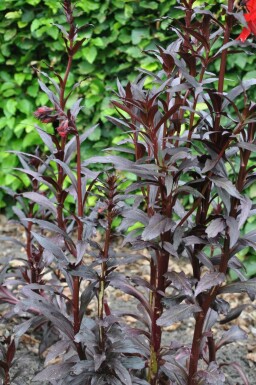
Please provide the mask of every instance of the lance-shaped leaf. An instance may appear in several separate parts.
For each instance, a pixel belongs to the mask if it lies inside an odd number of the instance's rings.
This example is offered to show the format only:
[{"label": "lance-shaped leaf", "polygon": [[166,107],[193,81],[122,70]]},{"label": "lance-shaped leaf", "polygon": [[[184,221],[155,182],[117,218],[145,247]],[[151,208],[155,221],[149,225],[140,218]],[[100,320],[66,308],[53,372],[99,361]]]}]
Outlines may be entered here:
[{"label": "lance-shaped leaf", "polygon": [[39,80],[38,81],[38,82],[40,86],[40,87],[47,95],[49,99],[52,103],[55,107],[55,105],[59,105],[59,101],[57,97],[44,83]]},{"label": "lance-shaped leaf", "polygon": [[199,295],[200,293],[209,289],[215,286],[217,286],[224,282],[225,280],[225,274],[223,273],[216,272],[212,272],[210,273],[205,273],[198,283],[195,290],[195,297]]},{"label": "lance-shaped leaf", "polygon": [[239,237],[240,233],[239,229],[239,225],[238,221],[234,218],[232,217],[228,217],[226,221],[227,225],[229,228],[230,247],[231,248],[235,245]]},{"label": "lance-shaped leaf", "polygon": [[113,362],[112,371],[113,369],[116,375],[120,380],[123,385],[132,385],[132,383],[130,375],[127,369],[122,365],[120,361],[116,360],[112,360],[115,362]]},{"label": "lance-shaped leaf", "polygon": [[[227,95],[226,99],[224,100],[222,108],[224,108],[223,109],[227,107],[229,103],[229,100],[233,101],[237,96],[243,93],[251,87],[255,85],[256,83],[256,79],[250,79],[242,82],[241,85],[238,86],[232,89]],[[223,47],[222,48],[223,50]]]},{"label": "lance-shaped leaf", "polygon": [[229,322],[233,320],[238,318],[242,312],[248,305],[249,304],[242,304],[244,305],[240,305],[230,310],[224,319],[220,320],[220,324],[224,324]]},{"label": "lance-shaped leaf", "polygon": [[256,231],[254,230],[253,230],[241,237],[240,238],[239,242],[243,245],[249,246],[253,247],[254,250],[256,250]]},{"label": "lance-shaped leaf", "polygon": [[70,178],[72,185],[76,191],[77,189],[77,181],[74,174],[73,173],[69,166],[64,162],[56,158],[51,161],[53,161],[59,164],[64,171],[65,171],[66,175]]},{"label": "lance-shaped leaf", "polygon": [[[45,72],[37,70],[37,72],[38,72],[42,75],[49,79],[50,81],[54,86],[59,96],[60,92],[60,88],[59,86],[53,78],[52,78]],[[59,27],[62,27],[64,30],[65,28],[61,26],[57,24],[52,23],[54,24],[53,25],[57,26],[60,30],[61,28]]]},{"label": "lance-shaped leaf", "polygon": [[215,237],[225,229],[226,225],[225,220],[221,218],[217,218],[217,219],[212,220],[209,226],[207,227],[206,232],[209,238],[213,238]]},{"label": "lance-shaped leaf", "polygon": [[76,264],[79,264],[81,260],[82,260],[84,256],[88,246],[87,242],[83,241],[78,241],[76,247],[77,255],[77,259]]},{"label": "lance-shaped leaf", "polygon": [[[71,345],[71,341],[69,340],[62,340],[60,341],[59,341],[50,347],[50,348],[45,359],[45,365],[46,365],[57,357],[62,355],[69,349]],[[72,347],[75,348],[75,345]]]},{"label": "lance-shaped leaf", "polygon": [[[64,161],[67,165],[69,163],[72,156],[72,155],[76,149],[76,145],[77,145],[76,141],[76,137],[75,136],[66,144],[64,152]],[[95,125],[88,129],[86,132],[79,136],[80,142],[80,144],[84,142],[94,131],[98,125]]]},{"label": "lance-shaped leaf", "polygon": [[242,282],[237,282],[231,283],[220,288],[219,288],[218,292],[219,294],[226,293],[239,293],[246,292],[249,296],[251,300],[254,300],[256,295],[256,278],[255,278],[250,279],[250,280]]},{"label": "lance-shaped leaf", "polygon": [[197,373],[197,377],[200,379],[204,380],[203,384],[206,384],[219,385],[223,383],[224,385],[225,381],[225,376],[221,370],[220,369],[216,362],[212,361],[209,365],[207,369],[208,370],[199,370]]},{"label": "lance-shaped leaf", "polygon": [[192,291],[191,284],[183,271],[178,273],[174,271],[173,271],[165,274],[166,277],[172,281],[172,286],[173,286],[178,290],[185,295],[190,296],[192,295]]},{"label": "lance-shaped leaf", "polygon": [[54,153],[55,149],[54,143],[50,134],[47,133],[43,130],[37,125],[35,125],[35,127],[44,144],[46,145],[52,154]]},{"label": "lance-shaped leaf", "polygon": [[237,325],[233,325],[230,329],[223,334],[219,341],[216,342],[216,348],[219,349],[223,346],[240,340],[245,340],[248,338],[247,333],[238,326]]},{"label": "lance-shaped leaf", "polygon": [[240,202],[240,213],[238,217],[239,219],[239,228],[241,228],[244,224],[248,218],[250,214],[250,212],[252,205],[252,201],[248,198],[250,197],[243,197]]},{"label": "lance-shaped leaf", "polygon": [[106,156],[98,156],[92,157],[86,160],[82,163],[83,166],[87,166],[88,164],[95,163],[101,163],[105,164],[106,163],[110,163],[114,164],[117,168],[122,170],[126,170],[132,167],[134,164],[133,162],[120,156],[110,155]]},{"label": "lance-shaped leaf", "polygon": [[217,314],[222,314],[226,315],[228,312],[230,308],[230,306],[228,302],[221,298],[216,297],[213,303],[213,305],[214,309],[219,313]]},{"label": "lance-shaped leaf", "polygon": [[223,177],[215,176],[213,176],[209,178],[216,186],[225,190],[232,196],[236,197],[238,199],[242,199],[242,197],[236,188],[229,179],[227,179]]},{"label": "lance-shaped leaf", "polygon": [[134,125],[131,123],[126,122],[125,120],[110,116],[107,115],[106,118],[107,119],[112,123],[118,127],[122,129],[124,128],[122,127],[126,127],[130,129],[131,130]]},{"label": "lance-shaped leaf", "polygon": [[163,242],[163,246],[164,250],[165,250],[173,257],[179,258],[179,256],[176,249],[175,249],[174,245],[169,242]]},{"label": "lance-shaped leaf", "polygon": [[15,326],[13,330],[15,334],[15,336],[19,338],[26,333],[29,328],[41,323],[41,324],[46,320],[44,316],[42,315],[38,316],[36,316],[32,317],[26,321],[21,323],[21,324]]},{"label": "lance-shaped leaf", "polygon": [[176,305],[172,306],[170,310],[166,310],[157,321],[157,325],[162,326],[169,326],[174,323],[184,320],[191,316],[195,313],[201,311],[201,309],[198,305],[192,304],[178,304],[180,305]]},{"label": "lance-shaped leaf", "polygon": [[84,106],[80,106],[81,101],[82,103],[83,98],[79,98],[76,102],[75,101],[70,110],[70,112],[72,117],[76,118],[78,114],[83,107]]},{"label": "lance-shaped leaf", "polygon": [[15,306],[19,309],[32,311],[44,315],[48,319],[59,329],[71,340],[73,341],[74,336],[73,327],[72,323],[61,313],[60,309],[55,306],[40,295],[34,292],[25,286],[21,291],[28,297],[23,299]]},{"label": "lance-shaped leaf", "polygon": [[161,366],[160,370],[166,374],[168,378],[172,381],[175,381],[175,384],[180,385],[187,385],[188,377],[188,375],[186,369],[173,357],[169,355],[165,356],[163,356],[163,360],[165,360],[165,364]]},{"label": "lance-shaped leaf", "polygon": [[167,197],[171,194],[173,186],[173,179],[172,175],[167,175],[165,179],[165,188],[166,186]]},{"label": "lance-shaped leaf", "polygon": [[47,238],[43,237],[40,235],[34,232],[31,232],[31,233],[40,245],[46,250],[52,253],[55,257],[59,259],[65,263],[68,263],[68,259],[67,258],[60,247],[58,246],[53,242]]},{"label": "lance-shaped leaf", "polygon": [[194,188],[193,188],[190,186],[183,185],[185,186],[181,186],[177,188],[174,192],[175,195],[177,195],[182,193],[186,193],[190,194],[195,197],[197,197],[204,198],[202,194]]},{"label": "lance-shaped leaf", "polygon": [[210,308],[209,308],[206,315],[204,322],[203,328],[203,332],[206,332],[211,331],[212,328],[217,321],[218,317],[218,313],[214,310]]},{"label": "lance-shaped leaf", "polygon": [[169,110],[162,116],[160,120],[154,128],[155,132],[157,132],[157,131],[161,126],[163,124],[178,110],[181,106],[181,104],[177,103],[175,105],[170,108],[170,110]]},{"label": "lance-shaped leaf", "polygon": [[40,229],[44,229],[48,230],[52,232],[55,232],[63,236],[70,244],[74,245],[73,241],[72,240],[66,232],[53,223],[52,223],[48,221],[42,220],[35,218],[25,218],[24,221],[31,222],[40,226]]},{"label": "lance-shaped leaf", "polygon": [[141,354],[141,349],[140,345],[136,345],[133,341],[129,339],[123,338],[124,339],[114,341],[111,346],[111,352],[120,353],[137,354]]},{"label": "lance-shaped leaf", "polygon": [[127,294],[128,294],[136,298],[137,298],[147,311],[151,318],[152,312],[152,311],[149,303],[143,294],[142,294],[135,288],[131,285],[124,279],[122,280],[118,278],[112,277],[114,278],[110,278],[110,284],[114,287],[119,289]]},{"label": "lance-shaped leaf", "polygon": [[96,271],[91,267],[89,266],[81,265],[76,268],[77,269],[73,269],[68,273],[71,274],[73,276],[78,276],[88,280],[93,281],[91,282],[98,280],[98,275]]},{"label": "lance-shaped leaf", "polygon": [[196,254],[197,259],[205,266],[210,270],[212,271],[214,270],[214,266],[210,259],[204,252],[200,251],[199,250]]},{"label": "lance-shaped leaf", "polygon": [[42,207],[50,211],[55,215],[53,216],[57,216],[57,211],[55,206],[51,200],[41,194],[34,192],[27,192],[22,194],[24,197],[29,199],[34,202],[38,204]]},{"label": "lance-shaped leaf", "polygon": [[166,232],[172,228],[173,227],[173,223],[170,218],[169,218],[157,213],[158,214],[156,214],[150,218],[148,225],[147,225],[142,233],[142,239],[145,241],[151,240],[157,237],[161,234]]},{"label": "lance-shaped leaf", "polygon": [[130,209],[128,210],[123,212],[123,217],[131,220],[131,225],[136,224],[134,223],[139,222],[145,225],[145,226],[148,225],[149,221],[148,217],[142,210],[138,209]]},{"label": "lance-shaped leaf", "polygon": [[71,370],[74,365],[74,363],[70,363],[66,362],[67,363],[64,363],[52,365],[44,369],[33,378],[33,381],[43,381],[56,380],[64,378]]},{"label": "lance-shaped leaf", "polygon": [[58,185],[54,179],[50,177],[46,176],[44,176],[38,172],[33,171],[31,170],[27,170],[20,168],[14,168],[15,170],[20,171],[34,178],[38,181],[44,184],[50,188],[52,192],[55,192],[53,185],[57,191],[58,189]]}]

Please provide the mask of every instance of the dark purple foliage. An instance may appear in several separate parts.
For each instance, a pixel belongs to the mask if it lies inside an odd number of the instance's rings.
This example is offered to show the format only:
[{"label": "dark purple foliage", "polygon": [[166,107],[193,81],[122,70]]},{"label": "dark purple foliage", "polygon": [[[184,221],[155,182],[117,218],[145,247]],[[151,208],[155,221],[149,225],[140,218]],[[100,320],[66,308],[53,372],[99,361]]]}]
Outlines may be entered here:
[{"label": "dark purple foliage", "polygon": [[[43,335],[40,353],[49,348],[46,358],[47,367],[35,376],[34,381],[49,381],[54,385],[174,385],[225,384],[225,363],[218,361],[218,350],[227,344],[246,338],[246,332],[234,325],[215,341],[212,329],[218,323],[227,323],[238,317],[250,304],[242,304],[235,308],[221,297],[223,293],[247,293],[252,301],[256,294],[256,278],[246,280],[244,267],[236,255],[246,247],[256,247],[256,231],[244,234],[244,225],[256,209],[246,194],[246,188],[255,181],[254,166],[249,162],[255,149],[256,117],[255,103],[248,100],[247,91],[256,84],[255,79],[244,81],[226,93],[224,89],[227,54],[237,55],[249,45],[230,38],[232,27],[242,18],[235,11],[232,0],[222,9],[226,19],[223,23],[203,7],[193,7],[193,1],[180,0],[180,7],[184,12],[184,21],[169,20],[177,38],[165,48],[159,46],[147,52],[158,60],[160,71],[154,74],[141,68],[138,78],[124,86],[118,79],[116,100],[112,100],[118,114],[107,118],[126,133],[126,139],[107,152],[118,151],[119,155],[113,154],[101,155],[82,161],[81,145],[94,130],[95,126],[80,134],[75,121],[83,106],[83,98],[78,98],[69,109],[67,103],[71,94],[66,87],[74,56],[85,40],[82,31],[90,25],[75,26],[72,1],[63,0],[63,6],[68,28],[55,24],[62,32],[68,57],[65,75],[60,75],[49,67],[55,79],[38,70],[40,88],[49,97],[50,107],[40,106],[34,115],[44,124],[53,124],[51,129],[36,129],[48,151],[42,155],[38,149],[33,155],[17,152],[22,168],[16,169],[25,173],[30,180],[31,190],[17,195],[5,188],[18,202],[13,211],[26,234],[26,260],[22,259],[22,268],[15,268],[6,263],[1,272],[0,302],[11,304],[9,316],[20,315],[22,323],[14,329],[15,339],[6,339],[5,348],[1,350],[0,366],[6,385],[10,383],[9,371],[16,348],[14,341],[31,328],[40,330]],[[162,345],[162,328],[189,318],[195,319],[193,344],[186,346],[171,340],[168,347]],[[131,307],[126,310],[112,304],[109,296],[118,290],[129,295]],[[133,274],[129,268],[130,264],[144,261],[150,271],[149,279]],[[172,270],[172,259],[185,258],[192,269],[192,275]],[[123,236],[124,250],[116,251],[114,240]],[[220,69],[217,75],[212,73],[212,64],[220,58]],[[231,363],[247,385],[246,376],[237,364]],[[136,319],[136,326],[132,327],[126,321],[126,315]],[[230,283],[229,270],[236,272],[237,280]],[[127,172],[134,174],[133,182],[124,178]],[[95,198],[95,207],[88,205],[90,196]],[[105,171],[96,171],[98,165],[106,164]],[[214,44],[220,41],[224,44],[218,50]],[[95,236],[101,232],[101,241]]]}]

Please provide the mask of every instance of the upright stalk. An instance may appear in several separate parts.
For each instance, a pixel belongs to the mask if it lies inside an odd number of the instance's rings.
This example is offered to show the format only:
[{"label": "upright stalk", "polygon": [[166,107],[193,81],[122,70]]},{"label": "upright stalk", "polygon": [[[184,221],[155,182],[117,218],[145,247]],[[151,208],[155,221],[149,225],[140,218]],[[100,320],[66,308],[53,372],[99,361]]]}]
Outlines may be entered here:
[{"label": "upright stalk", "polygon": [[[114,199],[116,187],[116,176],[112,175],[107,177],[105,192],[106,194],[107,212],[106,216],[107,226],[105,234],[105,239],[103,251],[101,258],[102,258],[101,267],[101,274],[99,283],[98,298],[98,318],[103,321],[104,315],[105,293],[106,286],[107,268],[107,263],[109,255],[109,251],[111,239],[112,227],[112,223],[115,215],[114,210],[115,204],[113,199]],[[101,324],[99,330],[99,335],[100,345],[103,350],[104,348],[104,328]]]},{"label": "upright stalk", "polygon": [[[81,242],[83,237],[83,223],[81,219],[83,216],[83,205],[82,186],[81,163],[81,147],[79,135],[75,127],[76,132],[75,135],[76,135],[77,155],[77,159],[76,163],[77,167],[77,210],[78,218],[77,222],[78,230],[77,236],[78,242]],[[73,276],[73,310],[74,330],[74,334],[78,333],[80,329],[80,303],[79,293],[80,285],[80,278],[77,276]],[[81,344],[77,344],[78,352],[80,359],[84,359],[85,357],[84,353],[82,349]],[[81,264],[81,260],[79,264]]]},{"label": "upright stalk", "polygon": [[[220,68],[218,84],[218,93],[222,95],[224,88],[224,84],[226,68],[227,60],[227,56],[228,50],[226,49],[222,51],[221,56]],[[227,44],[229,42],[232,25],[230,15],[226,14],[226,21],[223,45]],[[215,125],[215,129],[217,132],[220,128],[221,111],[221,107],[220,106],[220,110],[216,115]],[[232,12],[234,0],[228,0],[228,12]]]},{"label": "upright stalk", "polygon": [[[162,249],[156,251],[157,267],[152,260],[151,267],[151,273],[154,279],[150,278],[154,288],[154,292],[152,293],[151,304],[153,312],[150,348],[150,355],[148,379],[151,385],[157,385],[158,383],[159,359],[161,347],[162,329],[157,323],[157,321],[163,312],[163,305],[162,301],[166,288],[166,281],[165,274],[167,273],[169,264],[169,253]],[[172,217],[172,207],[170,203],[172,196],[166,197],[164,184],[161,183],[161,179],[159,179],[160,187],[160,198],[164,214],[168,217]],[[161,235],[161,241],[162,243],[171,241],[169,231]]]}]

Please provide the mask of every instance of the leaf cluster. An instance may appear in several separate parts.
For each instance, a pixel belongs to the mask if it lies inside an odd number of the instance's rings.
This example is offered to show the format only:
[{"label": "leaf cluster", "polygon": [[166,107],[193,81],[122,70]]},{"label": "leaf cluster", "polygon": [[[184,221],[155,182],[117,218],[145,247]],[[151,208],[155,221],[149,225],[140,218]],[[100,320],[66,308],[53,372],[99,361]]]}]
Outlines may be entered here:
[{"label": "leaf cluster", "polygon": [[[20,260],[22,265],[15,269],[8,261],[1,271],[0,301],[10,304],[9,317],[19,315],[22,321],[13,331],[17,339],[30,328],[39,329],[43,335],[40,352],[48,350],[46,358],[47,367],[35,376],[34,380],[49,381],[54,385],[74,384],[99,385],[189,385],[230,383],[225,369],[228,363],[219,361],[218,350],[228,344],[247,337],[243,329],[232,325],[220,338],[216,338],[213,327],[231,322],[252,305],[256,295],[256,279],[245,277],[245,267],[238,257],[242,250],[256,247],[256,232],[243,230],[255,211],[255,205],[248,196],[247,188],[255,183],[255,166],[250,163],[255,151],[256,107],[248,93],[256,84],[256,79],[239,82],[226,93],[224,87],[227,57],[247,51],[254,45],[230,39],[230,33],[237,20],[237,13],[228,7],[222,20],[202,7],[193,7],[185,1],[180,3],[185,20],[171,22],[176,38],[165,48],[159,45],[146,53],[158,61],[159,72],[142,68],[137,78],[123,85],[117,80],[117,92],[112,103],[118,114],[108,116],[109,121],[124,132],[122,140],[107,150],[107,154],[82,159],[82,145],[98,127],[93,126],[80,135],[78,128],[82,100],[70,91],[68,82],[73,60],[81,47],[83,28],[76,25],[71,1],[63,0],[63,6],[67,26],[56,25],[62,32],[67,61],[64,75],[50,66],[50,75],[38,69],[40,76],[39,85],[52,107],[40,106],[35,114],[43,125],[51,123],[51,132],[37,126],[36,130],[47,151],[33,154],[15,150],[21,166],[15,170],[28,176],[31,190],[17,194],[7,187],[4,191],[18,202],[13,209],[18,222],[24,227],[26,256]],[[171,339],[167,346],[162,339],[163,328],[192,317],[195,322],[192,342],[185,345]],[[131,298],[132,310],[116,309],[108,298],[113,291],[121,291]],[[225,293],[246,293],[249,300],[235,308],[224,298]],[[149,278],[134,275],[129,264],[142,262],[150,270]],[[172,269],[173,258],[184,258],[191,267],[191,274]],[[123,237],[123,252],[114,248],[116,237]],[[238,365],[233,365],[247,385],[247,376]],[[220,60],[220,69],[216,75],[209,70]],[[238,279],[230,284],[228,271],[233,271]],[[136,326],[127,324],[127,315],[136,319]],[[126,174],[133,175],[133,181],[127,184]],[[224,34],[224,41],[220,49],[217,44]],[[242,108],[237,101],[242,97],[244,101]],[[9,366],[5,373],[5,382],[9,375]],[[95,172],[95,164],[102,166]],[[92,196],[95,204],[88,204]],[[96,238],[101,231],[102,239]],[[74,209],[69,209],[70,200]],[[147,86],[149,78],[152,88]]]}]

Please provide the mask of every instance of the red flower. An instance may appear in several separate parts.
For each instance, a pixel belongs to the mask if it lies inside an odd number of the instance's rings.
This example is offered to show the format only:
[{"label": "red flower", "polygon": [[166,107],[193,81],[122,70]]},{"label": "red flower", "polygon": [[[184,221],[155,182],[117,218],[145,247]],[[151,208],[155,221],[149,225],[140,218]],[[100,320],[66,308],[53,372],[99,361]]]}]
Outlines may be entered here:
[{"label": "red flower", "polygon": [[57,116],[57,115],[52,113],[56,111],[54,109],[46,106],[41,106],[43,107],[40,107],[34,112],[34,116],[39,119],[42,123],[50,123],[55,121]]},{"label": "red flower", "polygon": [[248,12],[249,13],[244,14],[245,19],[247,23],[248,28],[244,27],[241,33],[238,37],[237,39],[242,41],[243,43],[247,39],[250,34],[252,34],[256,35],[256,0],[247,0],[246,2],[245,0],[245,5]]},{"label": "red flower", "polygon": [[60,125],[57,129],[58,132],[61,137],[66,137],[68,133],[69,123],[67,119],[65,120],[63,120]]}]

